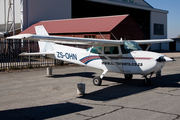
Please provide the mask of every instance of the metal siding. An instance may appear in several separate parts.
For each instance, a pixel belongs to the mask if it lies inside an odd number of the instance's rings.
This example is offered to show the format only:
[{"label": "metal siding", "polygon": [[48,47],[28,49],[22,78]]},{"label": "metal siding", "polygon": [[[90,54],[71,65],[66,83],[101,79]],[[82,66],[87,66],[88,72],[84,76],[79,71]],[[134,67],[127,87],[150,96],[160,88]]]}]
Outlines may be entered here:
[{"label": "metal siding", "polygon": [[[15,23],[20,23],[20,0],[14,0],[15,4]],[[0,0],[0,13],[1,19],[0,20],[0,24],[4,24],[5,23],[4,18],[4,0]],[[7,19],[8,14],[9,0],[6,0],[6,21]]]},{"label": "metal siding", "polygon": [[[167,14],[165,13],[151,12],[151,16],[150,20],[151,18],[150,22],[151,20],[150,25],[150,38],[153,39],[166,39],[167,37]],[[154,35],[154,26],[155,22],[157,24],[163,24],[164,26],[164,35]],[[166,46],[161,46],[161,44],[155,44],[151,45],[151,50],[157,50],[166,48],[167,44],[163,44]]]},{"label": "metal siding", "polygon": [[29,23],[29,26],[37,22],[44,20],[48,20],[63,19],[70,19],[71,17],[71,0],[52,0],[54,1],[48,0],[28,0],[28,2],[25,0],[24,1],[24,8],[25,8],[23,12],[24,18],[25,23],[24,28],[27,28]]}]

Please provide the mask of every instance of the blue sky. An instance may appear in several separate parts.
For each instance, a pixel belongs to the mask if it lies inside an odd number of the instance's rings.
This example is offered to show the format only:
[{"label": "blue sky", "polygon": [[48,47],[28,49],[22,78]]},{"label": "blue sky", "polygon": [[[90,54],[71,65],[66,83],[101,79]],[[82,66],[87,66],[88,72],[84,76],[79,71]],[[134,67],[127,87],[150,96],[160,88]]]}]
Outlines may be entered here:
[{"label": "blue sky", "polygon": [[148,3],[153,7],[155,8],[169,11],[168,16],[168,38],[174,38],[178,36],[179,34],[180,36],[180,0],[144,0]]}]

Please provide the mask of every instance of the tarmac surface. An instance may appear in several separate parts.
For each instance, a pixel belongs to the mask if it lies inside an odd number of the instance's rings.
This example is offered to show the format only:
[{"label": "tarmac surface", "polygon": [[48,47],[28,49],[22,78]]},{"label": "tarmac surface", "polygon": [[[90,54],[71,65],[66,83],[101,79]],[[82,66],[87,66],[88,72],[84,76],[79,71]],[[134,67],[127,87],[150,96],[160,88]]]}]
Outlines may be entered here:
[{"label": "tarmac surface", "polygon": [[[162,77],[157,77],[153,76],[151,80],[153,84],[149,87],[143,86],[143,78],[139,75],[134,75],[133,80],[124,80],[124,76],[121,74],[108,72],[104,79],[101,86],[93,86],[92,80],[94,76],[98,76],[103,72],[99,70],[91,68],[86,68],[86,71],[84,75],[85,68],[80,66],[62,67],[53,67],[53,75],[47,77],[45,68],[37,69],[33,69],[5,72],[0,72],[0,120],[40,120],[44,119],[53,120],[106,120],[152,120],[180,120],[180,56],[169,54],[170,55],[163,53],[167,56],[174,57],[176,61],[166,63],[165,67],[162,70]],[[85,95],[81,96],[77,94],[77,84],[81,82],[81,79],[86,84]]]}]

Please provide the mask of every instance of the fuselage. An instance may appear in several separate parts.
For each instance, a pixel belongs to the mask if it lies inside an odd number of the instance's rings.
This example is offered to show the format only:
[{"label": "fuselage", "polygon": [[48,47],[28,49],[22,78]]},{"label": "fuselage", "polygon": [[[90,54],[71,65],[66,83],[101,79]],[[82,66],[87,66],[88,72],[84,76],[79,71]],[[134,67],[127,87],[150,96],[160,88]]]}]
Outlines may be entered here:
[{"label": "fuselage", "polygon": [[[101,54],[92,53],[92,49],[86,50],[84,49],[67,46],[55,44],[53,47],[54,47],[55,55],[54,57],[57,59],[81,65],[85,65],[91,67],[103,70],[107,70],[112,72],[116,72],[124,74],[138,74],[147,75],[156,72],[160,70],[164,67],[165,63],[165,61],[159,62],[156,60],[160,57],[165,55],[163,55],[158,53],[145,51],[139,50],[141,51],[134,51],[127,53],[121,54],[123,53],[119,52],[116,54],[106,54],[118,67],[117,67],[108,60]],[[120,46],[117,48],[120,49]],[[118,69],[119,66],[120,69]]]}]

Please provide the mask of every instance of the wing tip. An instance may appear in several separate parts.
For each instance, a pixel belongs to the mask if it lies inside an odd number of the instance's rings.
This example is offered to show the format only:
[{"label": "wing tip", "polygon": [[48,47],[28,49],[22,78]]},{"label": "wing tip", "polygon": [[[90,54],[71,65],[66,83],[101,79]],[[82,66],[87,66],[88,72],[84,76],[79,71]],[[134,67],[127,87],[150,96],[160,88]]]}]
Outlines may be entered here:
[{"label": "wing tip", "polygon": [[33,36],[33,34],[18,34],[20,35],[16,35],[5,38],[7,39],[22,39],[29,38]]}]

